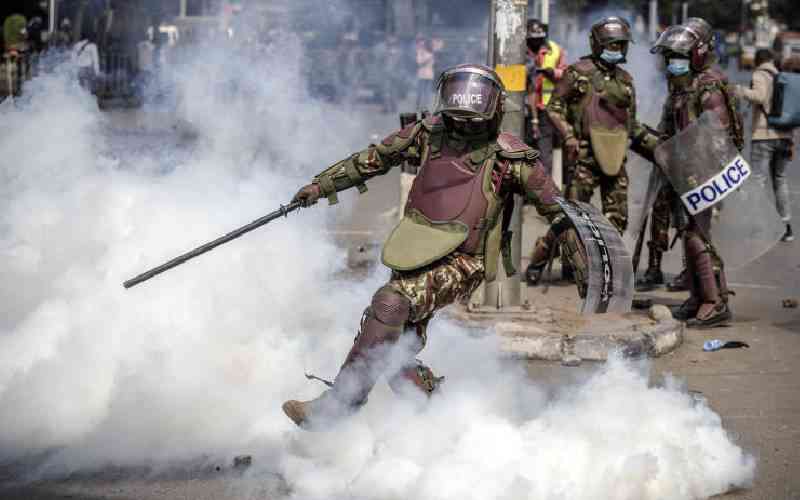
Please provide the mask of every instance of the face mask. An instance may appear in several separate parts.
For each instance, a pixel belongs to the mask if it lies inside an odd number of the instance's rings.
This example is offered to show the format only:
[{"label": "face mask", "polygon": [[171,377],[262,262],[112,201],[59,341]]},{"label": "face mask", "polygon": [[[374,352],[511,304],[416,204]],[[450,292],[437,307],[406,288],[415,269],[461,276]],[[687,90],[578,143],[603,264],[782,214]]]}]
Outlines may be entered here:
[{"label": "face mask", "polygon": [[606,62],[610,64],[615,64],[622,60],[624,56],[623,56],[622,52],[618,51],[612,51],[604,49],[600,57]]},{"label": "face mask", "polygon": [[684,75],[688,73],[690,69],[690,61],[687,59],[669,59],[667,69],[669,73],[675,76],[679,76]]}]

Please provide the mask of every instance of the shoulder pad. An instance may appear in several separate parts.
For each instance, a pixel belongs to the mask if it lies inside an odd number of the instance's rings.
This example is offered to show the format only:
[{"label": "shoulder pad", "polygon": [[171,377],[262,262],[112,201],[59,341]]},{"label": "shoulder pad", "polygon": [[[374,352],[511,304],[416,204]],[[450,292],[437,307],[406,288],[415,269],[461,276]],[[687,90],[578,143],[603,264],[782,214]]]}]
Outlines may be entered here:
[{"label": "shoulder pad", "polygon": [[422,128],[422,121],[417,121],[398,131],[391,134],[381,141],[381,142],[378,146],[379,152],[384,153],[403,150],[409,146]]},{"label": "shoulder pad", "polygon": [[727,85],[728,81],[727,76],[713,68],[711,68],[704,71],[698,75],[698,83],[703,86],[722,85]]},{"label": "shoulder pad", "polygon": [[538,152],[524,142],[514,134],[504,132],[504,133],[499,134],[496,141],[499,148],[498,154],[503,157],[511,159],[520,159],[525,158],[533,160],[539,156]]},{"label": "shoulder pad", "polygon": [[584,56],[577,62],[569,66],[569,68],[583,75],[589,74],[597,68],[593,60],[588,56]]}]

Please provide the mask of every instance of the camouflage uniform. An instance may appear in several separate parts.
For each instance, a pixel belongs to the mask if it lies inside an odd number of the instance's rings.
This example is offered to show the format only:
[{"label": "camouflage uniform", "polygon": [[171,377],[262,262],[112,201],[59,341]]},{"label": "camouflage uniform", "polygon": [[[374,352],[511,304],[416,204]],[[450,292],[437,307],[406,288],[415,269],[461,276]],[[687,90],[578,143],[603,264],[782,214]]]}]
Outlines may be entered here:
[{"label": "camouflage uniform", "polygon": [[[363,404],[379,376],[385,372],[393,390],[413,389],[429,395],[440,381],[430,369],[414,358],[426,343],[426,327],[435,312],[459,299],[466,298],[485,280],[495,279],[501,250],[511,241],[502,221],[514,194],[524,195],[550,222],[564,217],[556,200],[559,192],[538,159],[538,153],[511,134],[496,134],[497,122],[484,134],[459,133],[451,118],[436,115],[412,124],[327,169],[316,176],[310,187],[333,203],[337,202],[337,192],[354,187],[366,191],[365,181],[404,164],[419,166],[401,221],[392,232],[383,248],[382,262],[393,270],[389,282],[377,291],[362,318],[360,331],[330,390],[310,402],[286,401],[283,411],[299,425],[312,425],[313,415],[347,413]],[[567,231],[566,241],[577,241],[574,231]],[[390,358],[397,359],[406,360],[398,365],[390,365]],[[572,252],[565,250],[568,259],[579,262]],[[388,355],[396,352],[400,345],[407,347],[400,355]],[[570,247],[582,251],[579,243]]]},{"label": "camouflage uniform", "polygon": [[589,202],[598,185],[601,190],[603,212],[621,233],[626,229],[628,221],[627,197],[628,179],[625,167],[628,158],[624,156],[617,172],[602,167],[596,157],[590,133],[593,118],[587,110],[595,99],[612,105],[627,126],[634,151],[652,160],[652,151],[658,139],[636,120],[636,95],[631,75],[618,66],[605,64],[588,55],[568,68],[564,78],[557,86],[553,98],[548,106],[549,117],[564,140],[573,137],[580,142],[579,158],[573,165],[567,165],[569,172],[566,194],[569,199]]}]

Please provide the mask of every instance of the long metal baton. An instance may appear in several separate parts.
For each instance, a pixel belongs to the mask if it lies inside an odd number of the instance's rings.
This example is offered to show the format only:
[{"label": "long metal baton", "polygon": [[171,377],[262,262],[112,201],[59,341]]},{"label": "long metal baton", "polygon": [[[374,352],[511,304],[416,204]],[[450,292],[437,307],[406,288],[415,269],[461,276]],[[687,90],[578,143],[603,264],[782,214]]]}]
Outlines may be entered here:
[{"label": "long metal baton", "polygon": [[159,266],[149,270],[131,279],[124,282],[123,285],[126,289],[148,280],[159,274],[184,263],[217,247],[241,236],[280,217],[285,217],[302,206],[300,202],[293,202],[285,206],[281,205],[279,209],[206,244],[200,246],[169,261]]}]

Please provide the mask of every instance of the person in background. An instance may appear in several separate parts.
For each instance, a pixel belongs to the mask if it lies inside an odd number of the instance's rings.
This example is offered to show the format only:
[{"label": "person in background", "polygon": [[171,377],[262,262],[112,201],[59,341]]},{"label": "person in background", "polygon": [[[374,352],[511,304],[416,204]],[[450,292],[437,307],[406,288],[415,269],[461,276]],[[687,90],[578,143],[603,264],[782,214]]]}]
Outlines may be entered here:
[{"label": "person in background", "polygon": [[763,186],[767,182],[767,175],[771,176],[778,214],[787,227],[780,241],[789,242],[794,240],[791,224],[791,207],[788,182],[786,173],[793,157],[794,141],[793,142],[794,129],[775,129],[768,124],[767,117],[771,110],[773,91],[775,78],[779,72],[776,66],[774,53],[769,49],[759,49],[755,56],[756,68],[752,75],[750,89],[739,85],[734,88],[737,96],[750,102],[753,107],[752,128],[751,166],[756,177]]},{"label": "person in background", "polygon": [[97,79],[101,74],[99,63],[99,54],[94,34],[88,31],[84,31],[81,36],[81,40],[74,44],[72,48],[72,59],[77,69],[78,81],[82,87],[92,93],[94,93]]},{"label": "person in background", "polygon": [[420,111],[430,106],[431,94],[433,83],[434,52],[431,42],[426,38],[419,36],[416,40],[417,85],[417,98],[416,109]]},{"label": "person in background", "polygon": [[548,26],[537,19],[529,19],[527,23],[526,40],[529,72],[527,95],[527,102],[530,113],[530,120],[527,125],[526,142],[539,150],[541,161],[549,174],[552,170],[552,153],[554,146],[554,129],[546,111],[557,82],[561,80],[567,67],[566,60],[566,51],[555,42],[548,39]]},{"label": "person in background", "polygon": [[14,56],[24,53],[27,49],[27,29],[26,31],[27,22],[26,18],[20,14],[14,14],[7,17],[3,23],[3,32],[5,53]]}]

